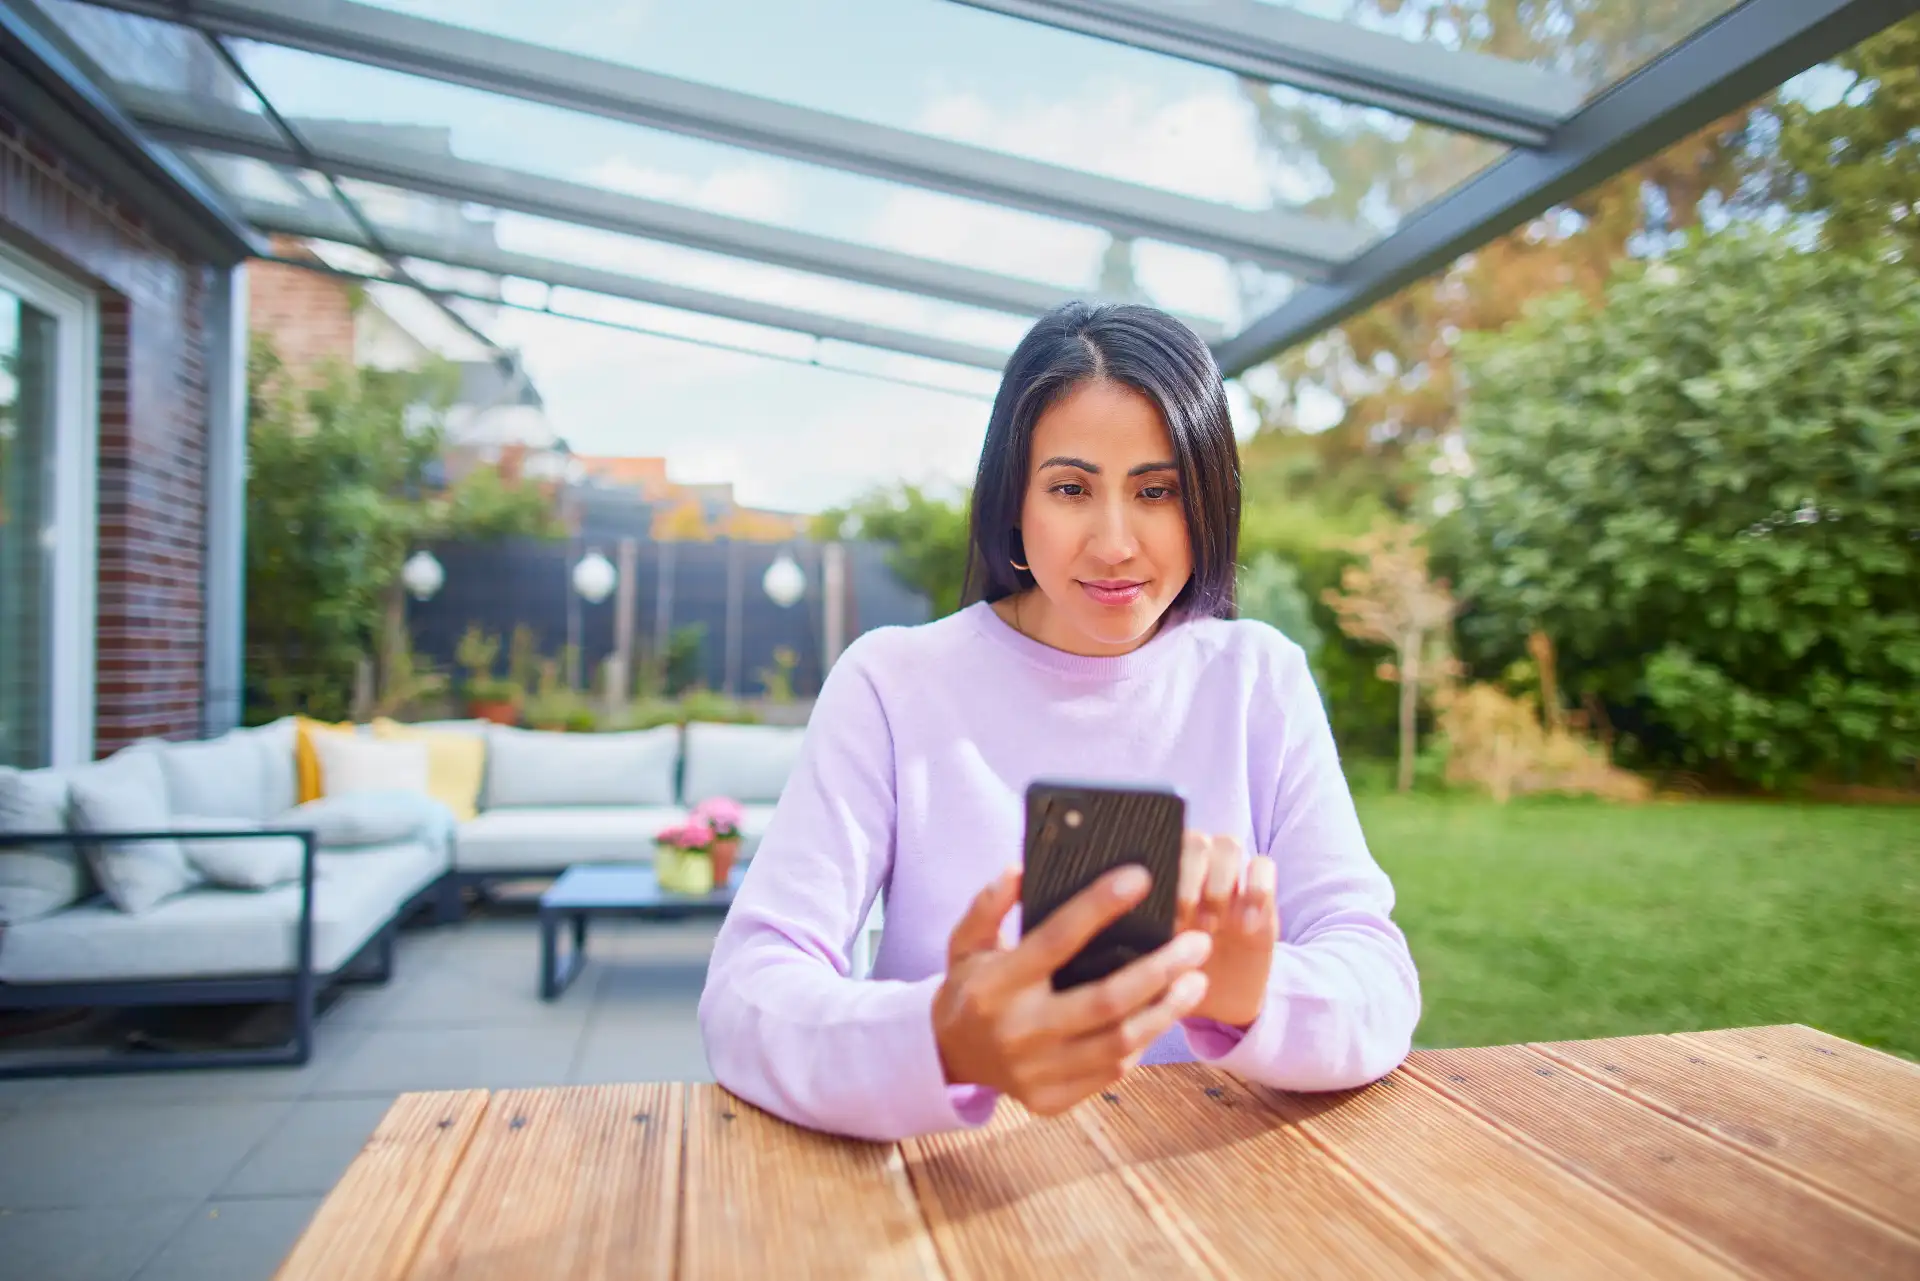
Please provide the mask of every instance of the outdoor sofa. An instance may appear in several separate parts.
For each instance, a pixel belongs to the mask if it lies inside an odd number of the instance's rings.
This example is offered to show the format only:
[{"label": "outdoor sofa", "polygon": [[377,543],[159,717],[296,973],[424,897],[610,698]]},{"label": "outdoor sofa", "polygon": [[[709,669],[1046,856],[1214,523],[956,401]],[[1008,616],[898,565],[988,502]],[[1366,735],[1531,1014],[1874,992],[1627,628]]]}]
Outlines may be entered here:
[{"label": "outdoor sofa", "polygon": [[[803,728],[702,723],[607,735],[537,732],[467,721],[327,730],[288,719],[203,742],[144,742],[86,766],[32,771],[0,770],[0,1010],[285,1002],[293,1007],[292,1032],[285,1044],[248,1049],[0,1063],[0,1076],[297,1063],[310,1058],[316,1002],[334,984],[388,979],[400,924],[424,910],[446,923],[463,915],[468,894],[504,879],[551,876],[576,863],[650,861],[653,836],[704,798],[725,795],[743,804],[742,859],[750,859],[796,759]],[[400,742],[425,737],[436,773],[396,787],[371,739]],[[354,787],[303,801],[302,771],[322,756]],[[449,805],[439,758],[457,740],[476,776]]]}]

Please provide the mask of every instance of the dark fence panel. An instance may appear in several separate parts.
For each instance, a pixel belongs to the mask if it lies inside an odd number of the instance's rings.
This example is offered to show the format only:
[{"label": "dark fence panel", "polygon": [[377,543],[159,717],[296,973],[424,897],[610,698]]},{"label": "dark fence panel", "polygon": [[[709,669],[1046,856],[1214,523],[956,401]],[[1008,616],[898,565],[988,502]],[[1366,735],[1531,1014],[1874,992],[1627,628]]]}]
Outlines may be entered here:
[{"label": "dark fence panel", "polygon": [[[636,657],[653,655],[660,632],[663,568],[668,578],[665,615],[669,630],[697,622],[705,627],[698,671],[707,687],[750,697],[763,692],[762,671],[773,667],[777,647],[795,652],[794,692],[803,698],[817,694],[823,673],[824,607],[821,545],[806,540],[785,544],[718,542],[665,544],[639,541],[634,591]],[[614,646],[616,593],[597,605],[581,599],[570,586],[573,564],[591,550],[619,565],[618,538],[582,538],[551,543],[520,539],[481,545],[444,545],[433,549],[445,568],[445,584],[430,602],[409,602],[409,619],[419,653],[450,671],[461,634],[473,624],[502,639],[500,670],[504,674],[510,636],[518,625],[531,628],[541,655],[558,659],[571,636],[579,641],[583,684],[589,683]],[[886,547],[877,544],[847,543],[846,639],[876,627],[917,624],[928,618],[928,601],[899,581],[886,564]],[[784,550],[805,572],[807,589],[799,601],[783,609],[764,593],[762,577]],[[737,628],[729,632],[729,600],[738,601]]]}]

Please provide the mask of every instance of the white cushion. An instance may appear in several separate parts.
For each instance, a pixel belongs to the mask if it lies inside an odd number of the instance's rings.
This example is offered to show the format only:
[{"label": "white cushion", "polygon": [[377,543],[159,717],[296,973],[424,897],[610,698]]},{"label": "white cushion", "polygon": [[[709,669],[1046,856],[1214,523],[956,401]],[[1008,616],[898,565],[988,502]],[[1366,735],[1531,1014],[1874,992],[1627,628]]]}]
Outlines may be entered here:
[{"label": "white cushion", "polygon": [[265,821],[295,805],[299,797],[297,756],[297,718],[287,716],[263,726],[234,731],[234,735],[250,738],[263,750],[261,795],[256,813]]},{"label": "white cushion", "polygon": [[660,831],[685,819],[678,808],[660,807],[607,807],[491,809],[460,825],[455,844],[455,866],[462,871],[557,872],[575,863],[621,862],[644,864],[652,862],[654,836]]},{"label": "white cushion", "polygon": [[370,790],[321,797],[288,810],[265,825],[272,827],[313,830],[317,844],[323,848],[359,847],[415,839],[435,824],[444,807],[427,795],[411,792],[379,792]]},{"label": "white cushion", "polygon": [[[256,892],[200,887],[169,899],[151,911],[134,917],[97,904],[82,906],[9,929],[0,952],[0,980],[10,984],[287,974],[295,965],[301,888],[294,884]],[[444,870],[443,861],[423,845],[408,842],[373,850],[317,856],[314,896],[314,967],[319,974],[335,971]]]},{"label": "white cushion", "polygon": [[165,779],[170,810],[174,813],[210,817],[258,820],[264,816],[262,805],[266,772],[269,766],[266,742],[253,734],[237,733],[206,742],[169,743],[155,749]]},{"label": "white cushion", "polygon": [[[296,838],[280,836],[239,836],[227,838],[182,836],[180,842],[189,862],[207,882],[234,889],[262,890],[300,879],[304,860],[304,845]],[[183,832],[257,831],[261,825],[250,820],[213,816],[174,814],[173,829]]]},{"label": "white cushion", "polygon": [[[55,912],[85,896],[88,875],[77,845],[52,843],[44,845],[0,848],[0,926],[34,919]],[[49,833],[67,831],[69,795],[67,776],[55,770],[23,771],[0,768],[0,834]]]},{"label": "white cushion", "polygon": [[745,804],[775,804],[799,758],[806,728],[693,722],[686,727],[686,758],[683,791],[684,802],[690,807],[714,796],[726,796]]},{"label": "white cushion", "polygon": [[367,792],[405,791],[428,794],[429,754],[427,742],[415,740],[385,740],[359,735],[321,733],[310,737],[318,760],[321,794],[328,798]]},{"label": "white cushion", "polygon": [[498,726],[488,732],[487,809],[502,807],[614,806],[629,807],[672,805],[679,744],[678,727],[669,725],[642,731],[615,733],[574,733],[530,731]]},{"label": "white cushion", "polygon": [[[166,784],[159,758],[162,747],[129,747],[109,759],[69,771],[70,823],[73,830],[94,833],[164,832],[172,827]],[[197,884],[200,878],[188,862],[177,840],[102,841],[86,846],[86,856],[96,879],[120,911],[137,914],[150,911],[164,900]]]}]

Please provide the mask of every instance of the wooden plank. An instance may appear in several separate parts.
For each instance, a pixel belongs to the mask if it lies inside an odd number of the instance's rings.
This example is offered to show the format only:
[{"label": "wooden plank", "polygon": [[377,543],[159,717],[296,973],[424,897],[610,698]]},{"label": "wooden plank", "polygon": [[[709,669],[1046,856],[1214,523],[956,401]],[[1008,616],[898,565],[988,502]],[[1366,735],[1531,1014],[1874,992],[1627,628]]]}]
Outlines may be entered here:
[{"label": "wooden plank", "polygon": [[1677,1039],[1731,1056],[1800,1085],[1817,1089],[1863,1108],[1882,1120],[1920,1131],[1920,1065],[1802,1025],[1717,1030],[1680,1035]]},{"label": "wooden plank", "polygon": [[1483,1274],[1483,1270],[1452,1254],[1334,1160],[1298,1128],[1268,1109],[1237,1079],[1197,1064],[1140,1069],[1076,1115],[1148,1198],[1157,1203],[1193,1248],[1222,1276],[1248,1278],[1452,1278]]},{"label": "wooden plank", "polygon": [[1259,1096],[1326,1146],[1416,1222],[1483,1267],[1514,1277],[1590,1278],[1609,1281],[1628,1276],[1727,1278],[1737,1275],[1726,1264],[1508,1136],[1403,1072],[1363,1089],[1342,1094],[1298,1095],[1260,1089]]},{"label": "wooden plank", "polygon": [[1741,1152],[1523,1047],[1417,1053],[1410,1057],[1407,1071],[1507,1130],[1539,1145],[1562,1166],[1625,1199],[1741,1267],[1769,1278],[1920,1278],[1920,1240],[1896,1232],[1789,1175],[1744,1156]]},{"label": "wooden plank", "polygon": [[794,1127],[734,1098],[717,1086],[691,1086],[687,1098],[687,1144],[682,1197],[681,1276],[703,1280],[790,1278],[936,1279],[944,1276],[927,1226],[915,1202],[898,1146],[847,1141]]},{"label": "wooden plank", "polygon": [[397,1281],[406,1276],[425,1234],[485,1112],[489,1095],[483,1090],[402,1094],[391,1106],[363,1148],[315,1214],[275,1275],[277,1281],[299,1281],[351,1277],[367,1281]]},{"label": "wooden plank", "polygon": [[674,1083],[502,1091],[496,1095],[423,1245],[411,1278],[517,1281],[611,1281],[615,1278],[670,1278],[674,1275],[684,1087]]},{"label": "wooden plank", "polygon": [[1205,1264],[1134,1193],[1073,1114],[1038,1119],[1010,1100],[1002,1100],[988,1126],[914,1139],[903,1145],[908,1169],[942,1261],[953,1281],[1010,1281],[1025,1277],[1061,1281],[1211,1275]]},{"label": "wooden plank", "polygon": [[1549,1043],[1537,1049],[1611,1086],[1717,1136],[1757,1158],[1818,1185],[1895,1227],[1910,1230],[1920,1198],[1920,1141],[1903,1129],[1881,1125],[1855,1108],[1724,1056],[1697,1050],[1674,1037],[1646,1036],[1577,1042]]}]

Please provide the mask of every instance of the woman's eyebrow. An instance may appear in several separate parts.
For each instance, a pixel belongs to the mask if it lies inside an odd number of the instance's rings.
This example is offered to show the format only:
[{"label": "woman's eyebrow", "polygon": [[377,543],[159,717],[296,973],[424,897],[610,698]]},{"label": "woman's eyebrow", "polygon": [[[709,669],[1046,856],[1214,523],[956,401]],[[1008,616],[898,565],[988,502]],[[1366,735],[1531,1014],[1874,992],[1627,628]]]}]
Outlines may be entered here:
[{"label": "woman's eyebrow", "polygon": [[[1097,465],[1082,459],[1068,456],[1054,456],[1041,463],[1039,470],[1055,467],[1068,467],[1078,469],[1096,475],[1101,474],[1101,468]],[[1170,461],[1161,461],[1141,464],[1131,468],[1127,474],[1134,477],[1159,471],[1178,471],[1177,463]]]}]

